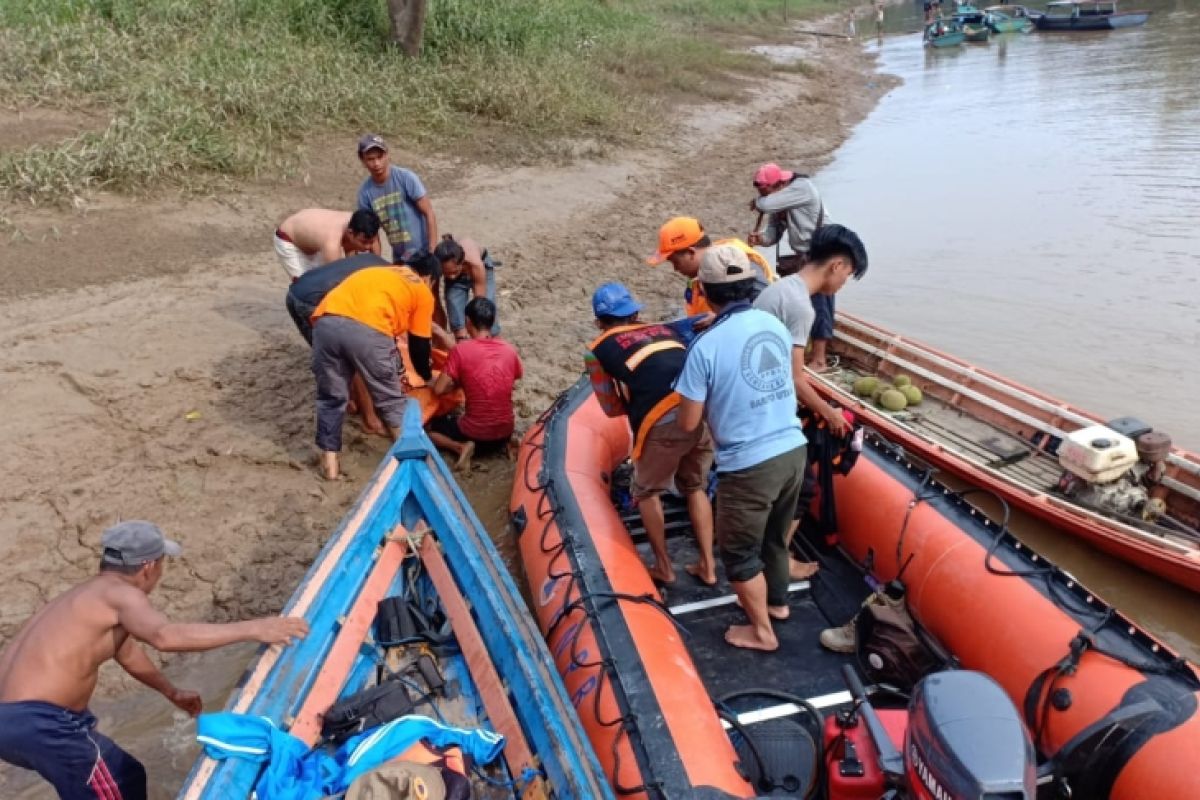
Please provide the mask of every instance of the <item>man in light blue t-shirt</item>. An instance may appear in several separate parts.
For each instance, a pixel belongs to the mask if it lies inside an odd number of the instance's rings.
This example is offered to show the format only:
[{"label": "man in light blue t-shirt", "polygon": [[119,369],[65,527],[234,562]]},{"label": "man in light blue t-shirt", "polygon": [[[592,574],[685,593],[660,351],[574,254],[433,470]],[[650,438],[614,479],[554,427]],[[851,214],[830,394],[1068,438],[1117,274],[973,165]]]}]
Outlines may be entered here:
[{"label": "man in light blue t-shirt", "polygon": [[360,187],[357,198],[357,207],[374,211],[378,216],[391,247],[393,263],[401,263],[421,250],[431,250],[438,243],[438,231],[436,218],[425,188],[418,176],[410,170],[390,165],[386,141],[378,134],[367,134],[358,141],[358,155],[369,175]]},{"label": "man in light blue t-shirt", "polygon": [[697,278],[717,316],[712,326],[693,341],[674,389],[682,396],[678,422],[685,432],[695,429],[705,418],[715,441],[718,478],[715,523],[715,532],[726,573],[751,624],[730,626],[724,638],[733,646],[772,651],[779,647],[770,620],[789,617],[787,590],[789,569],[788,532],[806,467],[806,442],[797,417],[791,358],[791,338],[785,326],[770,314],[751,308],[749,301],[754,291],[754,272],[745,253],[733,246],[715,246],[704,253]]}]

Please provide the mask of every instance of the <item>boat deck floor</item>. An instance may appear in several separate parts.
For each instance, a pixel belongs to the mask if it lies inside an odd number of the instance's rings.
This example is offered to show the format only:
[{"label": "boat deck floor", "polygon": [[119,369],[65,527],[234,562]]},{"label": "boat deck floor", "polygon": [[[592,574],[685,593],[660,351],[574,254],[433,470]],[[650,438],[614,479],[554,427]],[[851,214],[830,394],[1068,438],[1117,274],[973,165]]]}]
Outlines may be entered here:
[{"label": "boat deck floor", "polygon": [[[855,657],[833,653],[821,647],[817,638],[824,628],[841,625],[855,615],[869,590],[858,571],[837,552],[820,556],[821,570],[809,581],[792,582],[789,603],[791,610],[789,619],[773,623],[781,647],[770,653],[736,648],[726,643],[723,636],[730,625],[747,623],[718,560],[718,585],[709,588],[682,569],[697,560],[698,551],[683,502],[677,497],[663,495],[668,527],[668,550],[675,568],[676,582],[659,588],[676,621],[686,632],[691,655],[714,703],[732,694],[758,690],[799,696],[824,710],[850,701],[841,674],[841,665],[852,663]],[[788,716],[785,702],[769,695],[745,695],[724,705],[737,712],[742,722]],[[651,561],[651,551],[637,511],[622,517],[646,563]],[[807,551],[800,557],[810,560],[817,558],[815,547],[804,541],[802,532],[793,546]]]},{"label": "boat deck floor", "polygon": [[[879,410],[906,427],[977,464],[993,469],[1022,484],[1043,491],[1051,491],[1056,487],[1063,470],[1056,457],[1038,449],[1034,444],[997,426],[967,414],[927,394],[921,404],[896,413]],[[830,382],[846,390],[857,378],[873,374],[852,364],[823,376]]]}]

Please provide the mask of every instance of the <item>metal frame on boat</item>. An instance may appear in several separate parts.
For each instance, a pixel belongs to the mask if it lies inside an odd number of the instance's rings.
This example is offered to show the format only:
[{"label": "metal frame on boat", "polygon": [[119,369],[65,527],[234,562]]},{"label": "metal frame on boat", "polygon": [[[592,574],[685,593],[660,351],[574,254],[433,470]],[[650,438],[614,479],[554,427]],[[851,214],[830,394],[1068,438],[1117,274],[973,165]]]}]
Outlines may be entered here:
[{"label": "metal frame on boat", "polygon": [[[402,433],[344,520],[330,538],[282,612],[306,618],[311,634],[291,647],[262,649],[227,704],[227,710],[266,718],[311,745],[319,738],[321,713],[335,700],[363,689],[379,665],[380,655],[369,631],[379,599],[403,593],[407,581],[405,564],[419,558],[413,566],[429,582],[452,626],[461,654],[450,659],[464,695],[478,702],[480,720],[506,736],[505,756],[514,797],[603,798],[612,796],[539,634],[494,545],[422,429],[421,410],[416,402],[408,404]],[[261,765],[238,759],[219,761],[201,756],[179,796],[187,800],[249,798],[258,778]]]}]

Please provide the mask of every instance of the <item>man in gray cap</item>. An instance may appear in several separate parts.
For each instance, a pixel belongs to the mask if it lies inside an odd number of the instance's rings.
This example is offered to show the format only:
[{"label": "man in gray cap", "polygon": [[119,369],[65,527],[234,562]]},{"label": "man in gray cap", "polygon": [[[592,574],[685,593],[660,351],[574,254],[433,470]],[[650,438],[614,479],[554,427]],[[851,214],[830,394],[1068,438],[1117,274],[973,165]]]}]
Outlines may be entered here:
[{"label": "man in gray cap", "polygon": [[96,686],[100,665],[111,659],[139,681],[161,693],[174,704],[194,717],[203,709],[199,694],[175,687],[150,660],[139,641],[163,652],[203,651],[242,641],[283,644],[306,635],[309,627],[301,618],[271,617],[224,624],[173,623],[151,606],[147,597],[162,577],[165,557],[181,555],[181,545],[165,538],[159,527],[144,521],[125,521],[104,531],[99,574],[53,599],[27,622],[0,653],[0,760],[40,773],[63,798],[146,798],[146,771],[140,763],[95,729],[96,720],[87,707]]},{"label": "man in gray cap", "polygon": [[360,187],[357,197],[357,208],[375,211],[391,246],[393,263],[400,264],[421,250],[432,250],[439,242],[436,216],[423,183],[413,171],[390,164],[387,142],[377,134],[366,134],[358,141],[357,154],[368,174]]}]

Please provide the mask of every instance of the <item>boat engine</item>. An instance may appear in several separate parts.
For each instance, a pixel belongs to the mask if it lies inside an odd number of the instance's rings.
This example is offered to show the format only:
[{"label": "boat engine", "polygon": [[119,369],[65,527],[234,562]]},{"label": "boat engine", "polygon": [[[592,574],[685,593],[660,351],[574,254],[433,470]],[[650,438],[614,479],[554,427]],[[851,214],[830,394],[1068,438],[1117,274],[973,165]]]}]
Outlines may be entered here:
[{"label": "boat engine", "polygon": [[829,800],[908,798],[912,800],[981,800],[985,798],[1033,800],[1037,793],[1036,761],[1032,743],[1017,710],[1002,688],[984,673],[961,670],[934,673],[921,680],[914,689],[907,711],[876,711],[866,697],[861,682],[851,666],[845,666],[842,673],[856,702],[855,708],[827,720],[825,731]]},{"label": "boat engine", "polygon": [[1071,432],[1058,450],[1059,461],[1064,470],[1057,486],[1061,493],[1079,503],[1101,511],[1125,515],[1139,515],[1146,521],[1155,521],[1165,510],[1165,505],[1156,491],[1165,472],[1166,459],[1171,449],[1171,437],[1133,418],[1124,418],[1109,424],[1091,426]]}]

